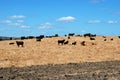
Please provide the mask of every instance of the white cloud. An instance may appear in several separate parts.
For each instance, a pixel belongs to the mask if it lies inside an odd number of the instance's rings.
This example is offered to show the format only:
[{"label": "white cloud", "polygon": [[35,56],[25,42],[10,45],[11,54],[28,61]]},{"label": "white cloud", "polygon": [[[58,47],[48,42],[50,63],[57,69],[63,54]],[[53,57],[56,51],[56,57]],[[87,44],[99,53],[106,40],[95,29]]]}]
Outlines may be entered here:
[{"label": "white cloud", "polygon": [[25,21],[23,20],[18,20],[15,22],[22,23]]},{"label": "white cloud", "polygon": [[0,21],[4,24],[10,26],[15,26],[23,28],[30,28],[30,26],[24,25],[22,20],[17,20],[13,22],[12,20],[2,20],[4,21]]},{"label": "white cloud", "polygon": [[7,25],[16,26],[20,26],[22,24],[18,23],[11,23]]},{"label": "white cloud", "polygon": [[92,3],[99,3],[101,1],[99,0],[91,0]]},{"label": "white cloud", "polygon": [[83,33],[87,32],[85,30],[81,30],[82,34]]},{"label": "white cloud", "polygon": [[99,20],[91,20],[87,22],[90,24],[98,24],[102,22]]},{"label": "white cloud", "polygon": [[22,28],[29,28],[31,27],[24,24],[18,23],[12,23],[7,25],[14,26]]},{"label": "white cloud", "polygon": [[104,11],[107,11],[109,9],[106,7],[101,7],[100,9]]},{"label": "white cloud", "polygon": [[0,22],[7,24],[9,24],[13,22],[10,20],[4,20]]},{"label": "white cloud", "polygon": [[43,24],[42,24],[37,28],[42,29],[48,29],[52,27],[52,24],[48,22]]},{"label": "white cloud", "polygon": [[120,14],[120,11],[115,11],[117,12],[111,12],[114,14]]},{"label": "white cloud", "polygon": [[18,26],[22,24],[15,22],[10,21],[12,20],[5,20],[1,22],[4,23],[5,25],[14,26]]},{"label": "white cloud", "polygon": [[29,26],[25,24],[24,25],[24,20],[21,20],[26,17],[23,15],[15,15],[8,17],[9,19],[8,20],[4,20],[0,21],[1,23],[6,25],[9,26],[13,26],[23,28],[30,28],[30,26]]},{"label": "white cloud", "polygon": [[24,25],[19,26],[22,28],[30,28],[30,26]]},{"label": "white cloud", "polygon": [[65,17],[62,17],[56,20],[59,21],[67,22],[71,22],[75,21],[75,17],[69,16]]},{"label": "white cloud", "polygon": [[120,22],[118,21],[109,20],[107,23],[110,24],[120,24]]},{"label": "white cloud", "polygon": [[12,19],[21,19],[26,17],[23,15],[14,15],[9,17]]},{"label": "white cloud", "polygon": [[98,3],[105,2],[107,0],[89,0],[93,3]]}]

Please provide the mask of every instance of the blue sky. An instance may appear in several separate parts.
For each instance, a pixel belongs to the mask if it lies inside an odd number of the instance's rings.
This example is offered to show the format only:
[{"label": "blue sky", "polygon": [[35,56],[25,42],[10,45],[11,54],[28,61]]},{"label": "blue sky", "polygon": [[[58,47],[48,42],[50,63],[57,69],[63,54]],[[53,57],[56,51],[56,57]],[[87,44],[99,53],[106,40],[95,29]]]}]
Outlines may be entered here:
[{"label": "blue sky", "polygon": [[70,33],[82,34],[87,33],[91,33],[99,35],[113,35],[115,36],[120,35],[120,0],[0,0],[0,36],[10,36],[14,37],[25,36],[32,36],[30,35],[37,36],[43,34],[48,35],[52,35],[56,34],[63,35]]}]

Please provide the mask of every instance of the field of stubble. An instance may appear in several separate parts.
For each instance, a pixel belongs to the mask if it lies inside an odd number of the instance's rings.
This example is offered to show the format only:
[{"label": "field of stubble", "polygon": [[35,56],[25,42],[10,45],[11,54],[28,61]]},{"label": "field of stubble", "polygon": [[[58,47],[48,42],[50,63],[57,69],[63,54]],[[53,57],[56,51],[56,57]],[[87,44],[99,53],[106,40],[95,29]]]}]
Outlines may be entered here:
[{"label": "field of stubble", "polygon": [[[100,37],[96,37],[96,40],[89,40],[89,38],[79,37],[71,37],[71,39],[69,39],[69,44],[65,45],[58,45],[57,41],[60,39],[64,39],[68,40],[67,37],[43,38],[41,42],[36,42],[36,40],[34,39],[23,40],[25,44],[24,43],[24,47],[20,47],[18,48],[16,44],[12,45],[9,45],[10,42],[15,42],[15,40],[7,41],[1,41],[0,44],[0,75],[1,73],[0,78],[2,80],[10,80],[8,79],[17,80],[119,80],[120,78],[120,40],[118,37],[107,37],[107,41],[104,41],[103,37],[99,36]],[[86,46],[82,46],[80,43],[83,41],[86,41]],[[76,41],[78,45],[71,45],[72,41],[73,42]],[[95,43],[97,45],[92,45],[91,43]],[[113,42],[109,39],[113,38]]]}]

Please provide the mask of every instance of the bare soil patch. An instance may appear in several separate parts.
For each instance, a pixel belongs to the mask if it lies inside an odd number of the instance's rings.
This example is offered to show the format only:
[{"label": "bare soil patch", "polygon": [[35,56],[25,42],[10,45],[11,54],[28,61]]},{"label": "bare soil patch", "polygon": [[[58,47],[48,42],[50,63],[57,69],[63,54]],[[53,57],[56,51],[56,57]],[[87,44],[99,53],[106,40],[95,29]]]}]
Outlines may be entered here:
[{"label": "bare soil patch", "polygon": [[103,62],[92,62],[78,63],[74,63],[60,64],[56,64],[40,65],[25,67],[14,67],[4,68],[0,68],[0,80],[120,80],[120,61],[107,61]]}]

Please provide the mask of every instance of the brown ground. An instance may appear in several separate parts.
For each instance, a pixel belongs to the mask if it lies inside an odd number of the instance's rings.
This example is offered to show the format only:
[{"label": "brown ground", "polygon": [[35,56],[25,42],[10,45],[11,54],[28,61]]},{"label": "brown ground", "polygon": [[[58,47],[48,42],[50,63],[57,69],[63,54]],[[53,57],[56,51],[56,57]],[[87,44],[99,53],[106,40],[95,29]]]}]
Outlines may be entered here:
[{"label": "brown ground", "polygon": [[[120,39],[117,37],[107,37],[107,41],[104,41],[103,37],[99,36],[98,38],[97,36],[95,41],[90,41],[88,37],[87,38],[81,37],[70,37],[72,38],[68,41],[71,42],[67,45],[58,45],[57,42],[58,39],[66,39],[67,41],[67,37],[63,37],[49,38],[45,38],[40,42],[36,42],[36,40],[35,39],[23,40],[25,44],[24,47],[22,47],[18,48],[16,44],[12,45],[9,45],[10,42],[15,42],[15,40],[7,41],[1,41],[0,44],[0,67],[10,67],[12,66],[21,67],[35,65],[55,64],[59,64],[74,63],[90,62],[94,62],[109,61],[120,60]],[[82,46],[80,43],[83,41],[86,41],[87,43],[87,45],[86,46]],[[77,45],[74,46],[70,44],[75,41],[77,41]],[[112,41],[109,39],[113,38],[114,40]],[[96,45],[92,45],[92,43],[96,43]]]},{"label": "brown ground", "polygon": [[25,67],[12,67],[4,68],[0,68],[0,80],[120,80],[120,61],[106,61],[104,62],[90,62],[86,63],[88,62],[82,63],[72,63],[62,64],[58,64],[52,65],[54,64],[44,65],[40,65]]}]

